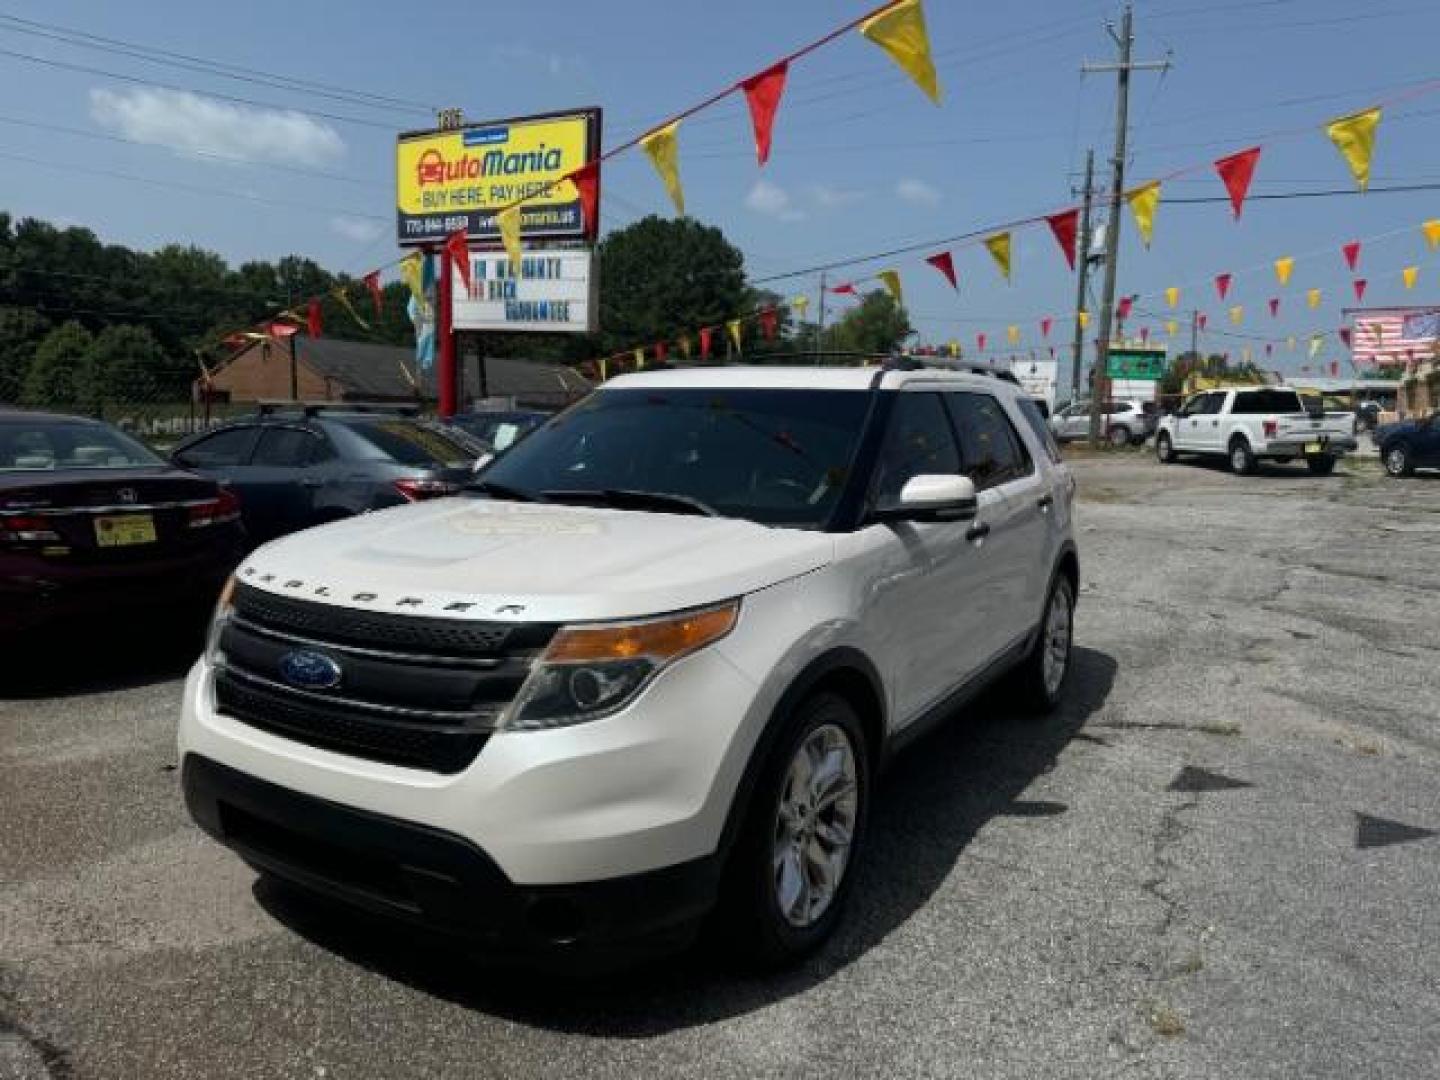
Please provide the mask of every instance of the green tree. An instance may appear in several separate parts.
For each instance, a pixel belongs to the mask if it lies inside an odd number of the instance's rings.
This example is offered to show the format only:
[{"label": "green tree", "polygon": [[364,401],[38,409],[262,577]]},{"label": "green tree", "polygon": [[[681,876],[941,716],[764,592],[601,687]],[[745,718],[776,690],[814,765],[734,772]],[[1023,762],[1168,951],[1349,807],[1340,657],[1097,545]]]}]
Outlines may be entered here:
[{"label": "green tree", "polygon": [[40,343],[25,378],[21,400],[26,405],[53,408],[75,407],[80,400],[88,354],[93,340],[89,331],[77,321],[70,321],[51,331]]},{"label": "green tree", "polygon": [[0,403],[15,403],[20,400],[23,386],[37,347],[50,328],[49,322],[29,307],[0,307]]},{"label": "green tree", "polygon": [[148,403],[174,398],[185,388],[176,386],[174,373],[165,353],[149,329],[138,326],[116,325],[107,328],[96,337],[87,352],[80,387],[80,406],[89,412],[100,413],[106,402]]},{"label": "green tree", "polygon": [[877,290],[865,294],[859,305],[847,312],[835,326],[826,331],[826,346],[833,351],[871,354],[886,354],[899,349],[905,340],[913,332],[906,310],[897,304],[887,291]]},{"label": "green tree", "polygon": [[662,218],[651,215],[609,235],[598,246],[598,270],[601,284],[598,340],[594,343],[603,354],[658,340],[672,340],[681,333],[692,333],[701,325],[715,325],[744,311],[747,294],[742,253],[718,230],[689,218]]}]

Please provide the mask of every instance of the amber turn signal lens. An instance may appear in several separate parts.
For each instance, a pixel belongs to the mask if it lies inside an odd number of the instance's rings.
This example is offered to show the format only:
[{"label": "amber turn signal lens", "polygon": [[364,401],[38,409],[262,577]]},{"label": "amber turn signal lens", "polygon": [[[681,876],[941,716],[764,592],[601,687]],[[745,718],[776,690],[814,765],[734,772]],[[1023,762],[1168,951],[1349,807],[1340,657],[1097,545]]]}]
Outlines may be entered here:
[{"label": "amber turn signal lens", "polygon": [[723,605],[653,620],[623,624],[565,627],[555,636],[544,658],[549,663],[591,663],[599,661],[640,658],[670,660],[694,651],[723,637],[732,630],[738,615],[739,601],[732,601]]}]

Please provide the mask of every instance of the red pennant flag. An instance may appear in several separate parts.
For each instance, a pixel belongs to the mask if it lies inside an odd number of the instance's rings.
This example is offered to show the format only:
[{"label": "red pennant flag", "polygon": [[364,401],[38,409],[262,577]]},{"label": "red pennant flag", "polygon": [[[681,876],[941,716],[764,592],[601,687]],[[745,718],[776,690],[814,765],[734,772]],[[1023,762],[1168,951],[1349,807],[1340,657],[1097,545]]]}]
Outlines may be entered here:
[{"label": "red pennant flag", "polygon": [[1205,330],[1208,320],[1208,316],[1204,313],[1199,313],[1197,316],[1197,323],[1198,329],[1202,331]]},{"label": "red pennant flag", "polygon": [[1129,318],[1132,308],[1134,298],[1130,296],[1122,296],[1117,303],[1116,316],[1122,322]]},{"label": "red pennant flag", "polygon": [[1046,220],[1050,227],[1065,256],[1069,268],[1073,271],[1075,267],[1076,244],[1079,213],[1078,209],[1072,209],[1057,214],[1048,216]]},{"label": "red pennant flag", "polygon": [[1340,328],[1338,332],[1339,339],[1347,349],[1351,347],[1352,336],[1350,328]]},{"label": "red pennant flag", "polygon": [[583,223],[586,234],[592,238],[598,235],[598,226],[600,163],[598,159],[587,162],[567,177],[577,189],[581,205]]},{"label": "red pennant flag", "polygon": [[926,257],[925,261],[934,267],[945,276],[953,288],[958,290],[958,282],[951,254],[948,250]]},{"label": "red pennant flag", "polygon": [[1280,302],[1279,298],[1271,298],[1268,302],[1269,310],[1272,317],[1278,316],[1278,313]]},{"label": "red pennant flag", "polygon": [[764,166],[770,154],[773,123],[784,88],[788,69],[788,62],[781,62],[743,81],[741,85],[744,92],[753,124],[758,164]]},{"label": "red pennant flag", "polygon": [[365,275],[361,280],[371,296],[376,317],[381,314],[383,302],[383,293],[380,282],[380,272],[376,270]]},{"label": "red pennant flag", "polygon": [[700,355],[702,359],[709,359],[711,352],[713,327],[701,327],[698,332],[700,351]]},{"label": "red pennant flag", "polygon": [[983,352],[985,350],[986,338],[986,334],[980,332],[977,336],[977,351]]},{"label": "red pennant flag", "polygon": [[1142,343],[1148,343],[1149,335],[1150,334],[1149,327],[1142,327],[1140,331],[1140,335]]},{"label": "red pennant flag", "polygon": [[763,336],[768,340],[772,340],[776,336],[777,324],[777,313],[775,307],[765,307],[759,313],[759,320]]},{"label": "red pennant flag", "polygon": [[1357,302],[1362,302],[1368,283],[1366,279],[1354,279],[1353,286]]},{"label": "red pennant flag", "polygon": [[655,344],[654,349],[654,353],[657,363],[664,364],[666,361],[668,353],[667,345],[663,340]]},{"label": "red pennant flag", "polygon": [[1214,165],[1231,199],[1234,217],[1238,221],[1262,148],[1257,146],[1217,160]]},{"label": "red pennant flag", "polygon": [[843,283],[836,286],[831,287],[827,290],[834,294],[853,295],[858,295],[854,285],[850,283]]},{"label": "red pennant flag", "polygon": [[1334,377],[1338,376],[1339,370],[1339,365],[1338,361],[1331,361],[1330,366],[1331,376]]},{"label": "red pennant flag", "polygon": [[471,269],[465,228],[461,227],[447,236],[444,245],[444,253],[447,261],[451,263],[458,272],[467,294],[471,288]]},{"label": "red pennant flag", "polygon": [[1048,335],[1052,325],[1052,320],[1049,316],[1041,319],[1040,323],[1042,338],[1048,339]]},{"label": "red pennant flag", "polygon": [[1229,272],[1215,276],[1215,283],[1219,298],[1224,300],[1228,292],[1231,282],[1232,276]]},{"label": "red pennant flag", "polygon": [[314,298],[309,301],[307,311],[307,331],[310,337],[319,339],[322,335],[323,322],[320,299]]},{"label": "red pennant flag", "polygon": [[1353,241],[1342,246],[1342,254],[1349,268],[1353,273],[1356,269],[1361,248],[1361,241]]}]

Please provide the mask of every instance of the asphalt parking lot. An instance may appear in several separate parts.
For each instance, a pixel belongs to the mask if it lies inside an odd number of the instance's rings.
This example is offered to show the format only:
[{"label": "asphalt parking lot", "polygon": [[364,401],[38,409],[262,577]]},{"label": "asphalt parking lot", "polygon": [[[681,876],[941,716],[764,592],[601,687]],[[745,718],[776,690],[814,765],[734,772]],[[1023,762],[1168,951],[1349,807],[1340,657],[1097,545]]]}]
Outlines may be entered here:
[{"label": "asphalt parking lot", "polygon": [[178,796],[172,733],[190,641],[151,646],[122,629],[46,671],[14,671],[0,709],[0,1077],[800,1076],[1167,1077],[1416,1077],[1434,1075],[1440,1058],[1440,835],[1440,616],[1440,478],[1388,482],[1373,464],[1355,461],[1323,480],[1292,466],[1241,479],[1206,465],[1163,468],[1139,452],[1078,458],[1083,575],[1072,702],[1049,722],[1023,721],[992,695],[900,759],[884,780],[853,907],[838,939],[803,968],[772,978],[745,976],[704,950],[618,977],[572,983],[495,970],[255,882],[252,872],[189,825]]}]

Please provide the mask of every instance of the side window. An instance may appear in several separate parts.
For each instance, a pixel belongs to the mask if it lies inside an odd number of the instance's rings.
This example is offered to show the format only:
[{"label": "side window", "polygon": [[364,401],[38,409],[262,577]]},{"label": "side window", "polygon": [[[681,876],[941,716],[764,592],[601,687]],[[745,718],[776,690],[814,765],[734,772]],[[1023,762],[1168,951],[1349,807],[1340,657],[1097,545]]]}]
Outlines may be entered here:
[{"label": "side window", "polygon": [[251,463],[258,466],[281,467],[300,467],[310,464],[319,442],[318,437],[305,429],[286,427],[269,427],[263,429]]},{"label": "side window", "polygon": [[1037,403],[1030,398],[1020,398],[1019,403],[1020,411],[1026,422],[1042,445],[1053,463],[1061,462],[1060,451]]},{"label": "side window", "polygon": [[889,422],[885,444],[878,461],[873,496],[874,505],[885,506],[896,504],[904,484],[914,476],[930,474],[956,474],[960,472],[960,460],[949,421],[939,394],[924,392],[899,392]]},{"label": "side window", "polygon": [[239,465],[247,462],[256,431],[255,427],[239,427],[222,430],[197,442],[178,454],[176,458],[182,465],[201,468]]},{"label": "side window", "polygon": [[962,457],[962,471],[973,480],[978,490],[994,487],[1030,473],[1034,467],[1019,437],[1000,402],[992,395],[973,392],[946,394],[946,399],[960,437]]},{"label": "side window", "polygon": [[1197,394],[1187,399],[1182,408],[1180,415],[1185,416],[1191,416],[1200,414],[1203,411],[1208,395],[1204,394]]},{"label": "side window", "polygon": [[1228,394],[1226,391],[1220,391],[1214,392],[1210,395],[1210,400],[1207,406],[1207,413],[1212,415],[1223,413]]}]

